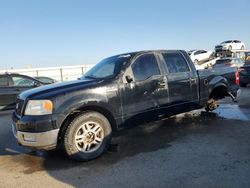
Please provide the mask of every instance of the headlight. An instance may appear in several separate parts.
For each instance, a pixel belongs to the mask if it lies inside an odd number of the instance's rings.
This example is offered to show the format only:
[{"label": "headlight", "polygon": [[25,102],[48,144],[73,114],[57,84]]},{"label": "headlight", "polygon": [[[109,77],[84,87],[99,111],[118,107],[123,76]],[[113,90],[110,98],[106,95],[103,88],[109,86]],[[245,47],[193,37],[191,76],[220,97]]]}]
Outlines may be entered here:
[{"label": "headlight", "polygon": [[52,101],[48,100],[29,100],[27,105],[25,109],[25,115],[45,115],[52,114],[53,109],[53,105]]}]

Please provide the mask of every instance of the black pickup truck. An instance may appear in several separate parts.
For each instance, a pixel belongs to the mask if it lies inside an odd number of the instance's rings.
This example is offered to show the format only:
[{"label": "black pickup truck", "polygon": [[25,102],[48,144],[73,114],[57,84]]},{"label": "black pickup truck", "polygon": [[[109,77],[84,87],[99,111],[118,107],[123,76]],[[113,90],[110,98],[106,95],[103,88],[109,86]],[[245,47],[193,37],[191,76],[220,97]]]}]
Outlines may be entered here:
[{"label": "black pickup truck", "polygon": [[13,132],[20,145],[28,147],[34,150],[51,150],[62,146],[70,157],[77,160],[84,161],[95,158],[102,154],[108,146],[111,140],[113,132],[122,128],[129,122],[137,118],[144,118],[161,116],[163,115],[168,116],[204,107],[208,110],[213,111],[216,107],[216,100],[229,96],[234,99],[238,89],[235,77],[236,68],[223,68],[197,71],[194,66],[188,55],[185,51],[177,50],[160,50],[156,51],[145,51],[129,53],[115,56],[105,59],[95,66],[82,77],[78,80],[60,83],[44,86],[26,91],[22,93],[18,96],[16,109],[13,115]]}]

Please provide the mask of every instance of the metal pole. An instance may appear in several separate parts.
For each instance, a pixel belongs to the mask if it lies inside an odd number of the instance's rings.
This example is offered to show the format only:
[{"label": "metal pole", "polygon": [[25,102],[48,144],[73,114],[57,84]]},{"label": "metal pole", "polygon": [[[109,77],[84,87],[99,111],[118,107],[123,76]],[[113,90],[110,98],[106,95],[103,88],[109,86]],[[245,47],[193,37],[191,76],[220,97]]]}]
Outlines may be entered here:
[{"label": "metal pole", "polygon": [[83,66],[81,68],[82,74],[83,76],[84,72]]},{"label": "metal pole", "polygon": [[63,81],[62,68],[60,68],[60,71],[61,81]]}]

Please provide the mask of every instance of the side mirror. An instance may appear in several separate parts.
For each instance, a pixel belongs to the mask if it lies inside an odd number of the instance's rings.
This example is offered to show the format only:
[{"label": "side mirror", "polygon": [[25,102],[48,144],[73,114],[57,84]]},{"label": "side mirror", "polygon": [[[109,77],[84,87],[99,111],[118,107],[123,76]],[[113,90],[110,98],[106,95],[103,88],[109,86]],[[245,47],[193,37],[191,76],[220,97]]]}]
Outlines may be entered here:
[{"label": "side mirror", "polygon": [[130,83],[134,80],[133,79],[131,76],[127,75],[128,76],[125,76],[126,81],[129,83]]}]

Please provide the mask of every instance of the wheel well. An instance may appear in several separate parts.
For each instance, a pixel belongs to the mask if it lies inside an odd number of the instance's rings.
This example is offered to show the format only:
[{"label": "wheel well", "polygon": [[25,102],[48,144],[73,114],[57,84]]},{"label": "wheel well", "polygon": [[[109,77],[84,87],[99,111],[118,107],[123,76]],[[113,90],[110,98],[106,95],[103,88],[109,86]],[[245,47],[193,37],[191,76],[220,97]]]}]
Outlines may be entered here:
[{"label": "wheel well", "polygon": [[215,88],[214,88],[210,94],[209,96],[210,100],[212,98],[216,100],[224,98],[226,96],[228,96],[228,92],[226,87],[224,86],[219,86]]},{"label": "wheel well", "polygon": [[61,143],[64,134],[70,122],[78,115],[82,112],[87,111],[93,111],[98,112],[105,116],[108,120],[110,123],[113,130],[116,130],[117,128],[116,122],[111,112],[106,109],[102,107],[96,106],[87,106],[83,107],[73,111],[66,117],[61,126],[60,129],[58,136],[58,147],[61,147],[62,145],[62,141]]}]

